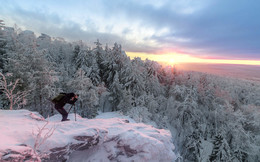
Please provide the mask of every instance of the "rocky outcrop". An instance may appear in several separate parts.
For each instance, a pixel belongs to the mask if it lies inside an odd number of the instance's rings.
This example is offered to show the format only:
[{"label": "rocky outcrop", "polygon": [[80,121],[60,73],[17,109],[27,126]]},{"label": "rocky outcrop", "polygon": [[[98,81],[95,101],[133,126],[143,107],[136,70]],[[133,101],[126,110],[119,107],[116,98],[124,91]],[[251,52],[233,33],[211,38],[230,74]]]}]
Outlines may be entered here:
[{"label": "rocky outcrop", "polygon": [[32,148],[31,148],[24,144],[22,144],[20,145],[14,149],[8,149],[4,151],[0,151],[0,161],[3,162],[21,162],[19,161],[26,162],[30,162],[34,161],[35,162],[39,162],[41,161],[39,156],[35,154]]},{"label": "rocky outcrop", "polygon": [[69,158],[71,153],[75,152],[76,151],[84,151],[90,149],[90,147],[98,145],[100,141],[100,136],[75,136],[74,139],[76,140],[75,143],[71,143],[63,147],[57,147],[50,149],[50,153],[48,157],[49,158],[44,158],[41,160],[48,162],[57,162],[62,161],[60,162],[67,161]]},{"label": "rocky outcrop", "polygon": [[[54,116],[47,121],[36,113],[33,113],[27,110],[11,111],[6,111],[0,110],[1,117],[0,119],[0,123],[6,123],[3,125],[0,124],[1,129],[0,158],[0,162],[5,162],[9,161],[18,162],[22,161],[27,162],[35,161],[52,162],[99,161],[110,161],[114,162],[121,161],[147,161],[151,162],[164,161],[174,161],[176,158],[170,132],[162,129],[157,129],[152,126],[141,123],[137,123],[124,119],[119,118],[99,119],[85,119],[77,116],[77,121],[60,122],[60,116]],[[54,133],[44,141],[42,145],[35,147],[36,139],[44,139],[45,134],[44,130],[50,130],[55,127]],[[74,117],[74,114],[70,114],[69,118]],[[36,134],[40,130],[41,132],[40,136]]]}]

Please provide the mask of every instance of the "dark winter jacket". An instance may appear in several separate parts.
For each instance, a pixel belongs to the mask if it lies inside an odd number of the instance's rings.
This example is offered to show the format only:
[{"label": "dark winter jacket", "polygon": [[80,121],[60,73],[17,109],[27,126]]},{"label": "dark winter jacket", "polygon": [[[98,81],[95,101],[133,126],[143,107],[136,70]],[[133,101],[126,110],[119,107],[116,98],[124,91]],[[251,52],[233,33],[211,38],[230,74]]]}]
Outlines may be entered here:
[{"label": "dark winter jacket", "polygon": [[60,109],[64,107],[66,103],[73,105],[77,100],[75,97],[73,101],[72,98],[76,95],[73,93],[66,93],[64,97],[57,103],[55,104],[55,108],[58,109]]}]

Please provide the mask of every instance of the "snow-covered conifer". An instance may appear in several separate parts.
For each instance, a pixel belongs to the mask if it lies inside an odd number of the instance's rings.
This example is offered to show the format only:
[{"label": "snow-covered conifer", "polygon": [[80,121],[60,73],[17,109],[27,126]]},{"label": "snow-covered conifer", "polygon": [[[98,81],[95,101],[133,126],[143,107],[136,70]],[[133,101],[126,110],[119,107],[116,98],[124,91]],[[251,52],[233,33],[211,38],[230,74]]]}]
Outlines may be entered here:
[{"label": "snow-covered conifer", "polygon": [[231,158],[230,149],[225,139],[220,135],[216,135],[214,139],[214,143],[213,141],[214,147],[212,151],[212,155],[211,153],[209,160],[212,161],[231,161]]},{"label": "snow-covered conifer", "polygon": [[131,92],[124,89],[122,92],[122,96],[121,97],[120,102],[117,107],[117,109],[121,111],[125,114],[129,111],[130,111],[130,110],[133,106],[132,107],[133,101],[133,95],[132,97]]},{"label": "snow-covered conifer", "polygon": [[0,20],[0,72],[3,71],[4,67],[4,65],[6,61],[7,57],[6,59],[6,50],[5,48],[6,44],[6,40],[4,34],[5,36],[4,31],[4,25],[3,20]]},{"label": "snow-covered conifer", "polygon": [[79,69],[76,74],[75,79],[68,82],[68,87],[70,87],[70,90],[78,94],[79,94],[79,104],[77,105],[78,107],[78,114],[79,112],[81,116],[91,118],[95,117],[97,115],[98,105],[98,94],[97,90],[93,84],[92,85],[91,79],[87,77],[85,72],[83,69]]},{"label": "snow-covered conifer", "polygon": [[117,71],[116,74],[114,76],[113,81],[109,88],[110,92],[111,101],[114,107],[113,111],[117,111],[118,110],[117,107],[120,102],[121,98],[122,100],[123,91],[122,86],[119,81],[118,75]]}]

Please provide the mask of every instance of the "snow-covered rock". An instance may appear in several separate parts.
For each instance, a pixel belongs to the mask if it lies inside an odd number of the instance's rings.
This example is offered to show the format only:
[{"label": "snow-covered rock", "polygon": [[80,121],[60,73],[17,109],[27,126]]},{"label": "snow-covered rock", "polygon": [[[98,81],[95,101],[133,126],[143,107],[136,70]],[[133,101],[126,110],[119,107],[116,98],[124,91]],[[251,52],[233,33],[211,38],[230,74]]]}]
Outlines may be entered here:
[{"label": "snow-covered rock", "polygon": [[[176,157],[173,151],[175,149],[171,139],[171,135],[169,131],[161,129],[157,129],[151,126],[140,123],[135,123],[126,119],[113,117],[106,119],[102,118],[96,119],[86,119],[79,116],[76,117],[77,121],[74,120],[74,114],[70,114],[69,117],[72,121],[60,122],[61,117],[60,115],[56,115],[46,120],[37,113],[26,110],[0,110],[0,140],[0,161],[51,161],[55,162],[64,161],[72,162],[85,161],[165,161],[174,161]],[[39,139],[43,139],[44,137],[51,128],[55,128],[54,133],[39,147],[34,148],[39,130],[48,122]]]}]

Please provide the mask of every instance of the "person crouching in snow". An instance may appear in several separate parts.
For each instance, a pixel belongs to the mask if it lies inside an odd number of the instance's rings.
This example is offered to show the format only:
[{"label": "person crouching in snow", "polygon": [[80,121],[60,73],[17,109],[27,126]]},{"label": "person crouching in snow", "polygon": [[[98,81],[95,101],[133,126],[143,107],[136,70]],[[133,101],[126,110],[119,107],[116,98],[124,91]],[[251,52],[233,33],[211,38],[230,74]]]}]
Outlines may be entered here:
[{"label": "person crouching in snow", "polygon": [[[56,97],[60,98],[54,102],[55,104],[55,108],[62,116],[62,120],[60,121],[69,121],[69,119],[67,119],[68,115],[68,113],[64,108],[64,107],[67,103],[73,105],[77,101],[78,95],[77,95],[73,93],[61,93]],[[61,97],[58,97],[59,96]]]}]

